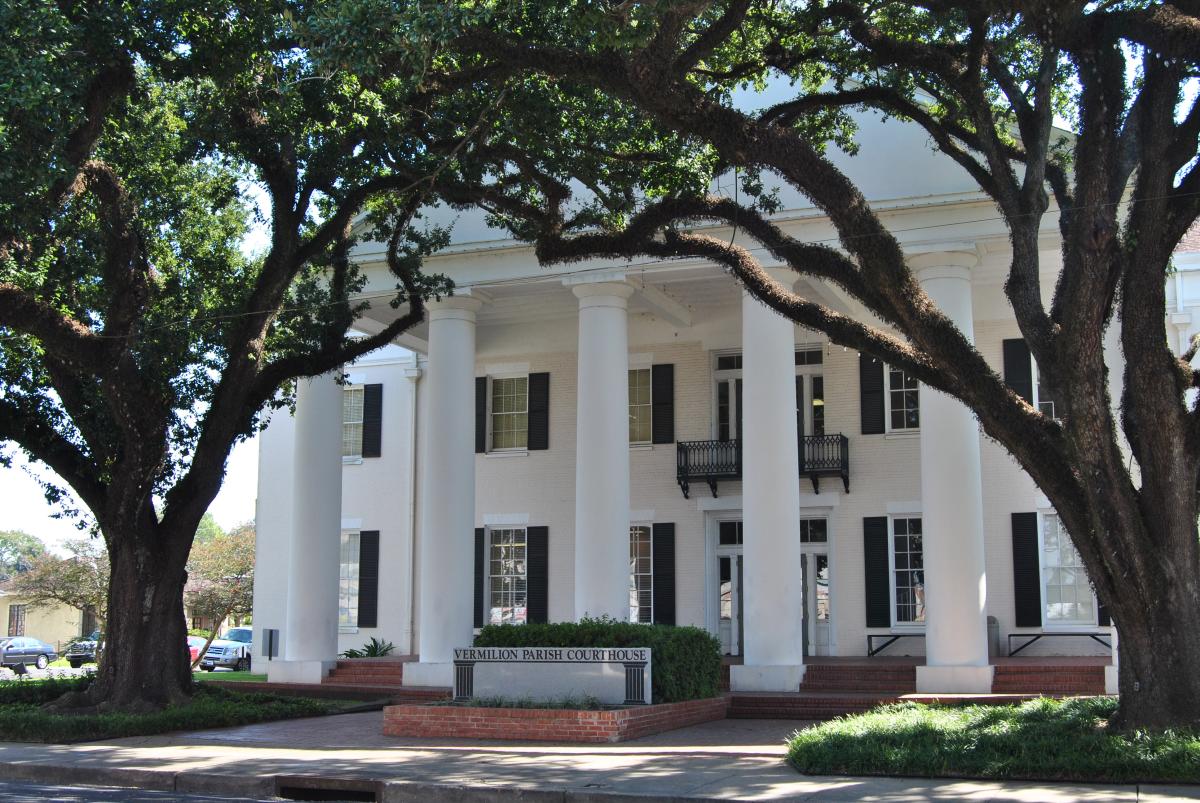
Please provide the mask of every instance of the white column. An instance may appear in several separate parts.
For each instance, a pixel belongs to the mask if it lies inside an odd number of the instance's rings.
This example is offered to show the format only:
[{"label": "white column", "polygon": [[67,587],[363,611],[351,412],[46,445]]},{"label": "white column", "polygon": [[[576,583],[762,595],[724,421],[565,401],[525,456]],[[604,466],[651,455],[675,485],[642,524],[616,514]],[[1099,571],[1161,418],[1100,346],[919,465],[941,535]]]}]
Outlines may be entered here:
[{"label": "white column", "polygon": [[427,686],[452,686],[453,649],[472,645],[474,620],[472,604],[474,524],[475,516],[474,390],[476,314],[482,302],[474,297],[456,296],[428,304],[429,356],[426,377],[428,401],[419,540],[420,595],[418,637],[420,663],[405,666],[404,685]]},{"label": "white column", "polygon": [[[795,342],[794,323],[745,293],[742,305],[742,366],[743,381],[742,448],[743,543],[744,665],[731,667],[731,686],[738,691],[796,691],[804,675],[803,654],[803,621],[798,454],[794,362]],[[793,271],[771,271],[773,278],[790,290],[797,276]]]},{"label": "white column", "polygon": [[629,620],[629,546],[630,500],[627,301],[634,288],[616,281],[574,285],[573,291],[579,299],[575,548],[575,617],[606,615],[619,620]]},{"label": "white column", "polygon": [[288,562],[288,591],[284,631],[281,635],[281,658],[268,664],[268,678],[273,682],[319,683],[336,661],[338,630],[338,593],[340,553],[342,465],[342,388],[335,379],[336,372],[298,382],[296,401],[291,546]]},{"label": "white column", "polygon": [[[974,415],[959,401],[922,383],[919,392],[920,416],[920,450],[924,569],[926,612],[926,665],[917,667],[917,690],[921,692],[991,692],[992,676],[986,636],[986,580],[983,531],[979,431]],[[977,263],[974,253],[942,253],[917,256],[910,260],[922,288],[945,315],[973,342],[973,321],[970,268]]]}]

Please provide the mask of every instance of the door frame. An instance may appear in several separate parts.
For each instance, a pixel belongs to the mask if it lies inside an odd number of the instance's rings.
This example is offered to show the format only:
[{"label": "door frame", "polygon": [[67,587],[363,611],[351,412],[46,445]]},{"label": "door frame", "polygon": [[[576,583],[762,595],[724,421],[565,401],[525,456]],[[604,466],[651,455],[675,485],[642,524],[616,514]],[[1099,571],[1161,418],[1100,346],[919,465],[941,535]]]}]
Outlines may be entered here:
[{"label": "door frame", "polygon": [[[707,511],[705,515],[705,552],[704,569],[705,581],[704,620],[706,629],[715,637],[720,638],[719,609],[718,595],[719,589],[719,562],[718,557],[719,535],[719,526],[721,522],[736,521],[743,521],[742,511],[739,497],[737,506],[725,510]],[[744,633],[739,636],[739,646],[744,645]]]}]

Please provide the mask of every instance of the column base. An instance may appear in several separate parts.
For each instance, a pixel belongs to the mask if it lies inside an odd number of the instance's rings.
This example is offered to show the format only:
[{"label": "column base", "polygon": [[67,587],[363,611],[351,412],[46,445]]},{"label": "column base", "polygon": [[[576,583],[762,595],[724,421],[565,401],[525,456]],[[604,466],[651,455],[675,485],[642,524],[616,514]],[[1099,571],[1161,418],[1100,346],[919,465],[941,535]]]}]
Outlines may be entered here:
[{"label": "column base", "polygon": [[402,685],[406,687],[429,687],[452,688],[454,683],[454,663],[437,663],[415,662],[404,664],[402,681]]},{"label": "column base", "polygon": [[994,670],[991,665],[973,666],[917,665],[916,670],[916,692],[921,693],[968,693],[991,694]]},{"label": "column base", "polygon": [[805,674],[806,665],[775,665],[767,666],[745,665],[731,665],[730,670],[730,686],[732,691],[753,692],[797,692]]},{"label": "column base", "polygon": [[296,683],[319,684],[336,665],[336,660],[282,660],[276,659],[269,662],[267,670],[267,681],[274,683]]},{"label": "column base", "polygon": [[1105,694],[1112,695],[1119,695],[1119,667],[1115,665],[1107,665],[1104,667],[1105,683]]}]

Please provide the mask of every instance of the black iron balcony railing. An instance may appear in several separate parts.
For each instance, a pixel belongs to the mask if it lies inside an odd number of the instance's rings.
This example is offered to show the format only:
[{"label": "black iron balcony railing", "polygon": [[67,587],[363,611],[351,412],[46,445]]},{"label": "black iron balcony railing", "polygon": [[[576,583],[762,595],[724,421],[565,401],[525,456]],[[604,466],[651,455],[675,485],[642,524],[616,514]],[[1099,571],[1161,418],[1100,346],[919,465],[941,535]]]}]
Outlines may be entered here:
[{"label": "black iron balcony railing", "polygon": [[[677,481],[685,497],[689,497],[691,482],[702,481],[708,485],[714,497],[718,495],[717,481],[736,479],[742,477],[742,448],[739,440],[709,440],[705,441],[682,441],[677,443]],[[848,438],[840,433],[816,436],[801,436],[799,446],[799,475],[810,477],[815,492],[819,492],[819,477],[824,476],[836,476],[842,479],[845,490],[849,493],[849,457]]]}]

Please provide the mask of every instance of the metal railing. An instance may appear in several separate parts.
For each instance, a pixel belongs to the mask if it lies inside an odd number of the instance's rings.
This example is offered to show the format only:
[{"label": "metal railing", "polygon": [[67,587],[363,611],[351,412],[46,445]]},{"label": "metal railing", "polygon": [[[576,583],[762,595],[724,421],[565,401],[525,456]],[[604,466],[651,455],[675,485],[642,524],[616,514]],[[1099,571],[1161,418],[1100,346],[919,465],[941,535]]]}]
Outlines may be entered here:
[{"label": "metal railing", "polygon": [[[704,481],[716,498],[718,480],[739,479],[742,475],[742,449],[740,440],[706,440],[702,441],[681,441],[677,443],[677,481],[685,497],[689,497],[691,482]],[[815,492],[819,492],[819,477],[825,475],[837,476],[842,479],[846,492],[849,492],[849,458],[848,437],[839,433],[816,436],[801,436],[799,446],[799,475],[811,477]]]}]

